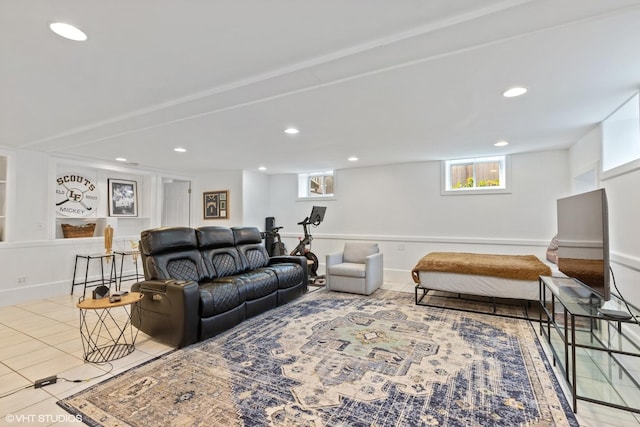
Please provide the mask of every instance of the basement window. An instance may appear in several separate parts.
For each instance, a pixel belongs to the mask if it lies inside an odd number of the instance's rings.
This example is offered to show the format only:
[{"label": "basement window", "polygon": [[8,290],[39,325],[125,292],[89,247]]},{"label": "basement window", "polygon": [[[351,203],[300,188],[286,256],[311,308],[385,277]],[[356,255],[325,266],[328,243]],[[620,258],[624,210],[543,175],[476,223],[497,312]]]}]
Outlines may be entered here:
[{"label": "basement window", "polygon": [[298,198],[330,198],[334,197],[334,171],[322,171],[324,172],[304,173],[298,174]]},{"label": "basement window", "polygon": [[637,93],[602,122],[602,174],[601,178],[603,180],[639,169],[640,169],[640,95]]},{"label": "basement window", "polygon": [[442,194],[450,195],[453,194],[485,194],[510,193],[509,178],[509,164],[508,157],[504,156],[489,157],[449,160],[442,162]]}]

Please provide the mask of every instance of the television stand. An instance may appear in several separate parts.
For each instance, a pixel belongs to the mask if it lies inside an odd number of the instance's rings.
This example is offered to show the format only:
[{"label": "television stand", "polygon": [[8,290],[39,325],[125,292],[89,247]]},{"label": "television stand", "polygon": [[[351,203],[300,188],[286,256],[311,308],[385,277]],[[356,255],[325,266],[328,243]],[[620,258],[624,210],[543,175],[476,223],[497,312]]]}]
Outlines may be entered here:
[{"label": "television stand", "polygon": [[640,346],[632,333],[637,329],[636,319],[640,317],[640,310],[632,305],[627,305],[632,312],[624,311],[627,307],[617,295],[611,293],[611,301],[604,302],[602,297],[594,293],[587,299],[579,297],[580,293],[572,292],[551,277],[541,276],[539,280],[540,326],[540,335],[547,344],[551,353],[553,365],[558,367],[570,389],[573,409],[577,413],[577,400],[582,400],[636,413],[640,413],[640,401],[637,397],[640,392],[640,380],[632,371],[637,371],[640,364]]},{"label": "television stand", "polygon": [[614,300],[610,300],[603,303],[601,307],[598,309],[598,313],[605,317],[615,319],[624,320],[631,319],[632,317],[631,313],[625,309],[622,309]]}]

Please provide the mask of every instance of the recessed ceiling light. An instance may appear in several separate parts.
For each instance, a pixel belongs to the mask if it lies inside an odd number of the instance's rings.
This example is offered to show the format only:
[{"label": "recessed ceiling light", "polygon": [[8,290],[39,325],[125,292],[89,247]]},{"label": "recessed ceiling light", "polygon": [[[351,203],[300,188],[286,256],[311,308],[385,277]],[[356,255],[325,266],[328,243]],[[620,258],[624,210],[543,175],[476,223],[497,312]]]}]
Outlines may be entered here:
[{"label": "recessed ceiling light", "polygon": [[260,166],[258,169],[261,171],[265,171],[267,168],[264,166]]},{"label": "recessed ceiling light", "polygon": [[514,87],[507,90],[502,94],[503,96],[508,98],[520,96],[526,93],[527,92],[527,88],[521,87]]},{"label": "recessed ceiling light", "polygon": [[125,158],[119,157],[114,160],[121,162],[125,162],[128,160]]},{"label": "recessed ceiling light", "polygon": [[286,129],[285,130],[284,132],[288,134],[298,134],[299,132],[299,130],[295,128],[291,127],[290,127]]},{"label": "recessed ceiling light", "polygon": [[180,147],[176,147],[175,149],[174,147],[174,151],[181,153],[183,153],[187,151],[185,148]]},{"label": "recessed ceiling light", "polygon": [[352,156],[348,158],[348,161],[353,162],[354,162],[358,161],[358,157],[354,156]]},{"label": "recessed ceiling light", "polygon": [[509,145],[509,142],[505,141],[499,141],[495,143],[494,146],[499,147],[503,147]]},{"label": "recessed ceiling light", "polygon": [[49,25],[50,29],[55,33],[64,38],[75,41],[83,41],[87,40],[87,35],[82,31],[76,27],[69,24],[56,22]]}]

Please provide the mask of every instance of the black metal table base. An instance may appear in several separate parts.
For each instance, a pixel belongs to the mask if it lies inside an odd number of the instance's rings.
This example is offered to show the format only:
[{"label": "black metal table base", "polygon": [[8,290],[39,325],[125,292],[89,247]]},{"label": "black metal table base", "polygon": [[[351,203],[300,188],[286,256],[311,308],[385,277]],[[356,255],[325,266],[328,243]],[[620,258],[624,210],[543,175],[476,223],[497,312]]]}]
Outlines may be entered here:
[{"label": "black metal table base", "polygon": [[[130,305],[91,309],[80,309],[80,330],[83,346],[85,361],[93,363],[101,363],[118,359],[132,353],[135,349],[135,341],[139,331],[132,324],[132,316],[137,316],[140,321],[140,311],[137,303]],[[118,319],[111,311],[120,309],[124,310],[126,320]]]},{"label": "black metal table base", "polygon": [[[538,316],[531,316],[529,312],[531,301],[510,300],[512,301],[506,305],[517,307],[518,305],[524,309],[524,315],[522,316],[505,313],[499,313],[497,310],[497,301],[499,298],[489,296],[491,302],[472,298],[473,295],[453,293],[458,296],[440,295],[431,294],[432,297],[445,300],[457,299],[462,300],[462,295],[466,296],[465,301],[470,301],[486,305],[491,304],[491,312],[486,311],[460,307],[453,307],[441,304],[437,304],[423,301],[429,291],[437,291],[435,290],[423,287],[418,284],[414,288],[415,304],[422,306],[455,310],[459,311],[483,314],[519,319],[534,321],[539,322]],[[500,299],[500,303],[504,303],[504,299]]]}]

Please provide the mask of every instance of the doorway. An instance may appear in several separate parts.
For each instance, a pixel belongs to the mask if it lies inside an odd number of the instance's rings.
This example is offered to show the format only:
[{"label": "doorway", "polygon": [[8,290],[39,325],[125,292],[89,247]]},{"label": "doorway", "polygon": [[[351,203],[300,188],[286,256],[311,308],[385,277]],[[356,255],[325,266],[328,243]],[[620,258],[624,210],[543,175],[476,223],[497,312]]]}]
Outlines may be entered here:
[{"label": "doorway", "polygon": [[161,227],[174,226],[180,226],[191,227],[191,182],[171,179],[166,179],[163,183],[163,199],[161,222]]}]

